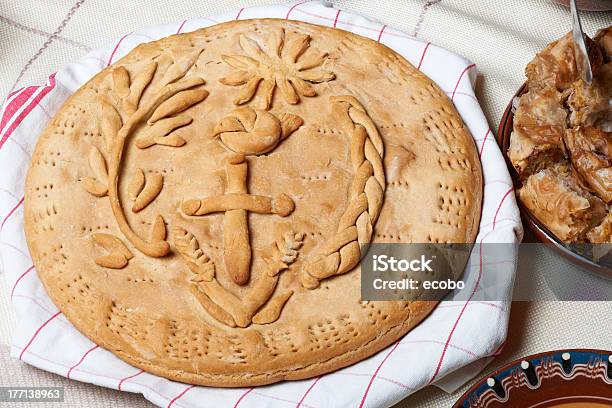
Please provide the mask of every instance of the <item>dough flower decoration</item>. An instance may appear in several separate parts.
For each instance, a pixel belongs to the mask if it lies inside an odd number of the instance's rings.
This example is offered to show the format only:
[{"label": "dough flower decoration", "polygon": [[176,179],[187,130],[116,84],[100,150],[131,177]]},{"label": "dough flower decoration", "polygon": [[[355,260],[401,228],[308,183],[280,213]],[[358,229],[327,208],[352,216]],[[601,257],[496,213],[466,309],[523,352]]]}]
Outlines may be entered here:
[{"label": "dough flower decoration", "polygon": [[298,34],[287,38],[284,29],[279,29],[271,31],[265,42],[265,52],[256,41],[244,35],[240,35],[239,42],[240,46],[246,55],[222,55],[223,61],[235,69],[219,81],[225,85],[241,87],[240,92],[234,100],[234,104],[241,105],[251,101],[259,91],[263,97],[264,109],[270,109],[276,86],[285,100],[290,104],[296,104],[300,102],[300,96],[311,97],[318,95],[311,84],[327,82],[335,79],[335,73],[321,69],[328,56],[326,53],[318,53],[314,51],[309,51],[311,36],[304,34]]}]

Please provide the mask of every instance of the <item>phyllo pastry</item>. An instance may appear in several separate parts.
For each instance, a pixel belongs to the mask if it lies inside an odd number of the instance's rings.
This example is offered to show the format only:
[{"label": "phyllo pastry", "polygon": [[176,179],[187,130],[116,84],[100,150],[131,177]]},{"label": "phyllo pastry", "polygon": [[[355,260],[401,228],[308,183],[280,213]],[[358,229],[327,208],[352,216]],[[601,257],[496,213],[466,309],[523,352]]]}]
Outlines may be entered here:
[{"label": "phyllo pastry", "polygon": [[521,98],[514,117],[514,126],[508,153],[512,163],[521,177],[526,177],[546,167],[562,158],[564,154],[563,135],[566,129],[566,121],[567,113],[560,103],[561,94],[552,88],[534,89],[525,94]]},{"label": "phyllo pastry", "polygon": [[523,184],[518,193],[520,200],[558,239],[567,243],[578,242],[597,243],[610,242],[608,214],[612,203],[612,85],[612,27],[598,31],[594,41],[584,36],[593,71],[593,82],[588,84],[583,78],[582,65],[570,33],[548,45],[545,49],[536,55],[526,68],[527,92],[520,96],[514,117],[508,155]]},{"label": "phyllo pastry", "polygon": [[572,172],[571,165],[566,162],[560,162],[529,177],[518,193],[521,201],[532,213],[537,219],[547,226],[549,230],[564,242],[573,242],[579,239],[591,228],[599,224],[606,214],[605,204],[597,197],[582,189],[579,181]]},{"label": "phyllo pastry", "polygon": [[[537,56],[526,66],[525,72],[528,80],[527,82],[530,89],[539,88],[554,88],[560,91],[563,91],[571,87],[575,82],[581,78],[580,64],[576,57],[572,35],[568,33],[560,39],[551,43],[543,50],[535,55]],[[599,66],[603,62],[603,57],[598,45],[592,40],[585,36],[585,40],[589,54],[589,58],[593,67]]]},{"label": "phyllo pastry", "polygon": [[579,127],[567,130],[565,140],[568,152],[573,165],[577,171],[579,176],[589,189],[594,192],[603,200],[609,204],[612,200],[612,133],[606,132],[594,127]]},{"label": "phyllo pastry", "polygon": [[612,213],[608,213],[600,224],[588,232],[587,236],[590,242],[598,244],[603,243],[610,243],[611,239],[612,227]]}]

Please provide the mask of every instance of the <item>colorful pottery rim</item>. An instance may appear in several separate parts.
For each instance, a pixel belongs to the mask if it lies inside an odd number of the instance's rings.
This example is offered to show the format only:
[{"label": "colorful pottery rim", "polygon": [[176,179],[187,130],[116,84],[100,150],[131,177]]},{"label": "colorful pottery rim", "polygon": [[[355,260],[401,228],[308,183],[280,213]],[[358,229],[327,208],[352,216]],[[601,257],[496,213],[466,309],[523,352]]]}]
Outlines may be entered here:
[{"label": "colorful pottery rim", "polygon": [[[579,10],[588,11],[607,11],[612,10],[612,3],[608,0],[577,0],[577,6]],[[552,0],[556,3],[560,4],[564,6],[569,7],[569,0]]]},{"label": "colorful pottery rim", "polygon": [[483,408],[506,407],[544,408],[562,407],[566,404],[591,404],[579,406],[590,407],[612,407],[612,351],[589,349],[574,349],[544,352],[516,360],[495,371],[470,388],[455,404],[452,408]]},{"label": "colorful pottery rim", "polygon": [[[590,259],[578,253],[573,251],[565,245],[538,220],[534,217],[528,209],[517,199],[518,205],[523,219],[539,240],[549,246],[558,253],[573,263],[587,270],[609,279],[612,279],[612,268],[606,265],[597,263]],[[509,103],[502,117],[496,138],[510,173],[516,191],[522,184],[515,169],[507,155],[511,135],[513,128],[513,120],[514,114],[512,109],[514,99],[520,96],[527,91],[527,87],[524,83],[518,90]]]}]

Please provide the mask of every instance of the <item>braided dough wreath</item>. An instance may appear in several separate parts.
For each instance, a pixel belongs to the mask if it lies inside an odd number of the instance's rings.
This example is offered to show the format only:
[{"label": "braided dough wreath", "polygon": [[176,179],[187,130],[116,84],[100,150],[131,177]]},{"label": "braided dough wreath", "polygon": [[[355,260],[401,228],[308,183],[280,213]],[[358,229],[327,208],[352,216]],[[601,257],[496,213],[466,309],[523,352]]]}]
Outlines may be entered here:
[{"label": "braided dough wreath", "polygon": [[231,22],[141,45],[119,61],[102,71],[71,96],[41,135],[28,173],[25,204],[26,236],[39,275],[53,301],[81,332],[125,361],[152,373],[193,384],[231,387],[264,384],[319,375],[359,361],[392,343],[420,322],[437,304],[431,301],[391,302],[360,302],[360,262],[363,245],[371,242],[462,243],[474,241],[480,216],[482,176],[474,143],[451,102],[429,79],[387,47],[351,33],[294,21],[264,19]]}]

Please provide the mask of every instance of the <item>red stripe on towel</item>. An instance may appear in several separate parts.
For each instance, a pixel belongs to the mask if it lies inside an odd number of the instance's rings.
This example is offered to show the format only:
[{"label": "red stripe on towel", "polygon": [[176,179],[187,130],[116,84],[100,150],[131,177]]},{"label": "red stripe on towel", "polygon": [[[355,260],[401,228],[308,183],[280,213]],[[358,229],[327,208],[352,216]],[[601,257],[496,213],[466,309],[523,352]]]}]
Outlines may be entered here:
[{"label": "red stripe on towel", "polygon": [[180,398],[190,390],[195,387],[195,385],[191,385],[186,388],[178,395],[171,400],[167,406],[167,408],[170,408],[174,403],[174,402]]},{"label": "red stripe on towel", "polygon": [[32,337],[26,345],[22,350],[19,356],[20,361],[21,360],[23,355],[25,352],[33,342],[34,340],[44,327],[50,322],[62,313],[59,311],[53,315],[40,326],[35,332]]},{"label": "red stripe on towel", "polygon": [[117,387],[120,392],[122,389],[122,384],[127,380],[134,378],[139,375],[145,372],[143,371],[145,370],[140,370],[140,371],[134,374],[127,377],[122,378],[119,382]]},{"label": "red stripe on towel", "polygon": [[451,100],[453,100],[458,87],[462,78],[467,71],[475,67],[475,64],[471,64],[464,68],[464,69],[461,73],[457,81],[451,97]]},{"label": "red stripe on towel", "polygon": [[96,345],[87,351],[86,351],[78,362],[69,369],[67,374],[67,378],[70,379],[70,375],[73,369],[80,365],[84,360],[87,356],[87,355],[99,347],[100,346]]},{"label": "red stripe on towel", "polygon": [[398,340],[389,352],[384,358],[373,374],[367,386],[361,401],[359,408],[361,408],[365,405],[366,398],[370,390],[374,380],[379,372],[381,368],[383,365],[395,350],[396,350],[400,343],[400,340]]},{"label": "red stripe on towel", "polygon": [[11,291],[10,297],[12,298],[16,287],[17,287],[17,285],[24,276],[34,269],[34,265],[31,266],[19,276],[15,282]]}]

